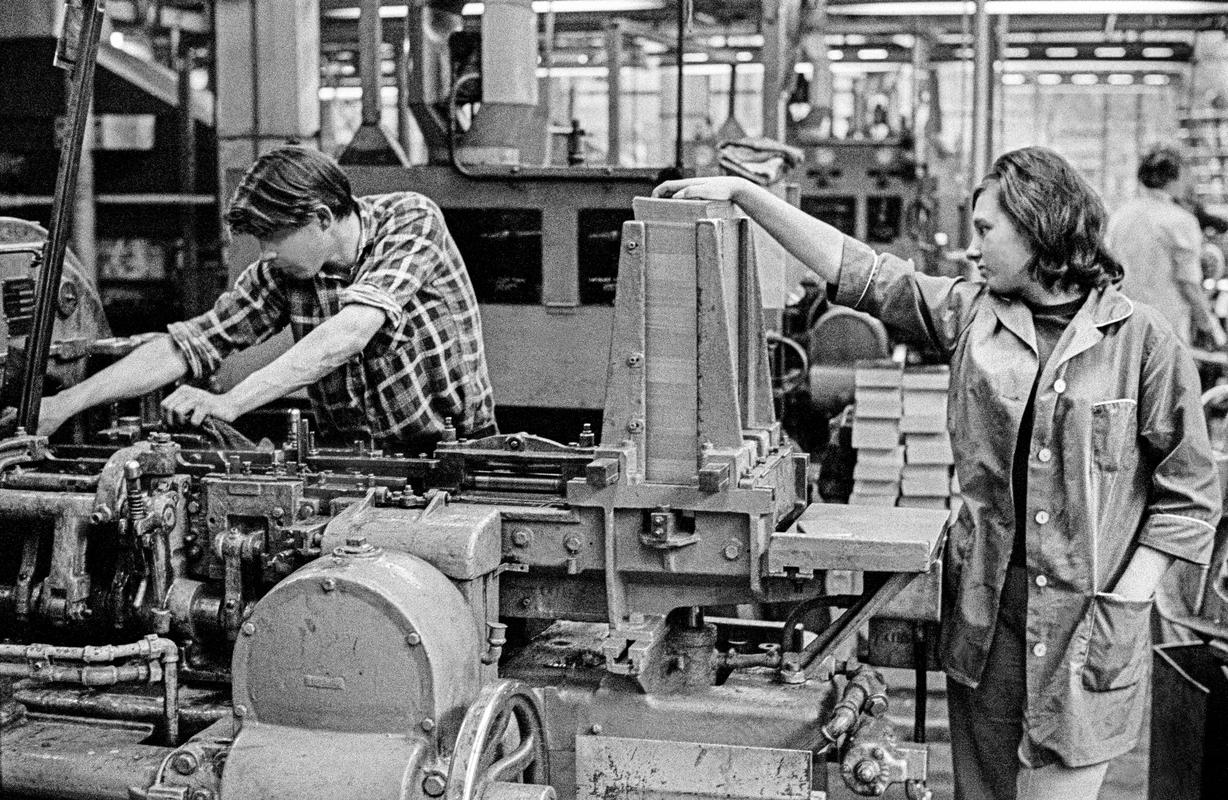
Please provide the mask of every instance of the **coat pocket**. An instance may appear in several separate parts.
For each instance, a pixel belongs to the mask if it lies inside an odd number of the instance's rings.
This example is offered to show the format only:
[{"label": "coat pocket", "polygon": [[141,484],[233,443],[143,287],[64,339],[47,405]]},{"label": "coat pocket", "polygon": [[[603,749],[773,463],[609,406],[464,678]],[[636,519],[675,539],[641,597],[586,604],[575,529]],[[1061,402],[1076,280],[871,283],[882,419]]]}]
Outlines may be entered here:
[{"label": "coat pocket", "polygon": [[1087,658],[1082,671],[1082,680],[1086,689],[1093,691],[1106,691],[1128,687],[1138,682],[1145,674],[1150,646],[1150,614],[1153,603],[1151,599],[1138,601],[1126,599],[1114,594],[1098,593],[1093,600],[1091,633]]},{"label": "coat pocket", "polygon": [[1096,467],[1103,472],[1114,472],[1120,468],[1123,453],[1131,446],[1135,438],[1137,427],[1136,401],[1131,399],[1121,399],[1096,403],[1091,406],[1091,433],[1093,456]]}]

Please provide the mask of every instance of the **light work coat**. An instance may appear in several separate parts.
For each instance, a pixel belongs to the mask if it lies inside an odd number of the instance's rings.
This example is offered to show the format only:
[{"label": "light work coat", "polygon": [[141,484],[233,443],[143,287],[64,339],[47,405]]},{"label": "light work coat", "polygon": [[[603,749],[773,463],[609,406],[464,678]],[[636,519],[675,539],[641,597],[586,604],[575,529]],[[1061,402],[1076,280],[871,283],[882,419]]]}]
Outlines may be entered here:
[{"label": "light work coat", "polygon": [[[1138,740],[1150,666],[1150,601],[1128,601],[1112,592],[1136,548],[1144,545],[1198,565],[1208,561],[1221,508],[1220,490],[1200,400],[1200,384],[1190,356],[1169,325],[1154,311],[1110,287],[1092,291],[1062,336],[1038,380],[1028,456],[1026,558],[1028,585],[1025,728],[1030,742],[1051,751],[1070,767],[1098,763],[1128,751]],[[911,264],[846,237],[835,301],[878,317],[901,338],[930,343],[950,358],[948,421],[964,505],[949,529],[944,555],[943,664],[950,678],[973,687],[993,676],[983,675],[1015,535],[1012,466],[1021,420],[1040,366],[1031,313],[1022,302],[993,294],[982,283],[920,274]]]}]

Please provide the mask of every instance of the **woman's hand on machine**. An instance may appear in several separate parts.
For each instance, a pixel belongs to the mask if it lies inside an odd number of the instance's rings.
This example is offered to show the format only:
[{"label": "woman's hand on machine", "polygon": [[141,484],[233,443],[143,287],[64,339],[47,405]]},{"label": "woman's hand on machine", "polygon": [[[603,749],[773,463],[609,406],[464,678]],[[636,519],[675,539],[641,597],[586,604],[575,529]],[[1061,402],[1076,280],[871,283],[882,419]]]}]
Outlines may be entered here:
[{"label": "woman's hand on machine", "polygon": [[738,202],[738,198],[744,190],[754,185],[744,178],[724,176],[682,179],[664,182],[655,188],[652,196],[658,198],[666,198],[696,200],[727,201]]}]

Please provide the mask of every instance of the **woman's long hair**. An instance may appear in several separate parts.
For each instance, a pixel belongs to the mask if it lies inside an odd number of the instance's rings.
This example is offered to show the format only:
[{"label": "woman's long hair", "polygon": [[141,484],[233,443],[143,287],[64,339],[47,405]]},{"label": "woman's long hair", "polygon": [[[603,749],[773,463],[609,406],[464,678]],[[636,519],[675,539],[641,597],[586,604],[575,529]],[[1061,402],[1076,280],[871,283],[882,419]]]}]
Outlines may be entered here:
[{"label": "woman's long hair", "polygon": [[1034,255],[1028,266],[1028,273],[1047,289],[1065,290],[1075,286],[1088,289],[1119,283],[1125,273],[1122,265],[1107,252],[1104,242],[1107,215],[1100,197],[1071,164],[1053,150],[1040,147],[1028,147],[1006,153],[999,157],[974,193],[972,202],[992,183],[997,185],[999,205],[1031,245]]}]

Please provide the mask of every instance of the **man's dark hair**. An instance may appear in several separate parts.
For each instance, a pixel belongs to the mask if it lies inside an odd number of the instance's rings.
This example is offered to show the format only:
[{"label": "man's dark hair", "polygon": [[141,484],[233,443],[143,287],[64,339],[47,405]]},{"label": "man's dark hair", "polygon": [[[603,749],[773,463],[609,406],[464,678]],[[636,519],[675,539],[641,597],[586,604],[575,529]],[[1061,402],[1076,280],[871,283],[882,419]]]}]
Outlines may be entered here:
[{"label": "man's dark hair", "polygon": [[335,160],[315,149],[299,145],[283,145],[260,156],[243,177],[232,198],[226,216],[226,221],[232,232],[238,234],[244,233],[263,238],[276,232],[300,227],[308,223],[326,207],[339,220],[358,210],[349,180]]},{"label": "man's dark hair", "polygon": [[1162,188],[1179,179],[1183,163],[1183,159],[1180,153],[1174,148],[1165,146],[1158,146],[1149,150],[1140,158],[1137,174],[1139,181],[1146,187],[1156,189]]},{"label": "man's dark hair", "polygon": [[1030,244],[1034,254],[1028,266],[1028,273],[1046,288],[1063,290],[1076,286],[1086,289],[1097,288],[1120,281],[1124,273],[1122,266],[1105,249],[1103,238],[1107,215],[1100,197],[1072,165],[1054,151],[1040,147],[1028,147],[1009,152],[999,157],[974,193],[973,203],[991,183],[999,187],[998,204]]}]

